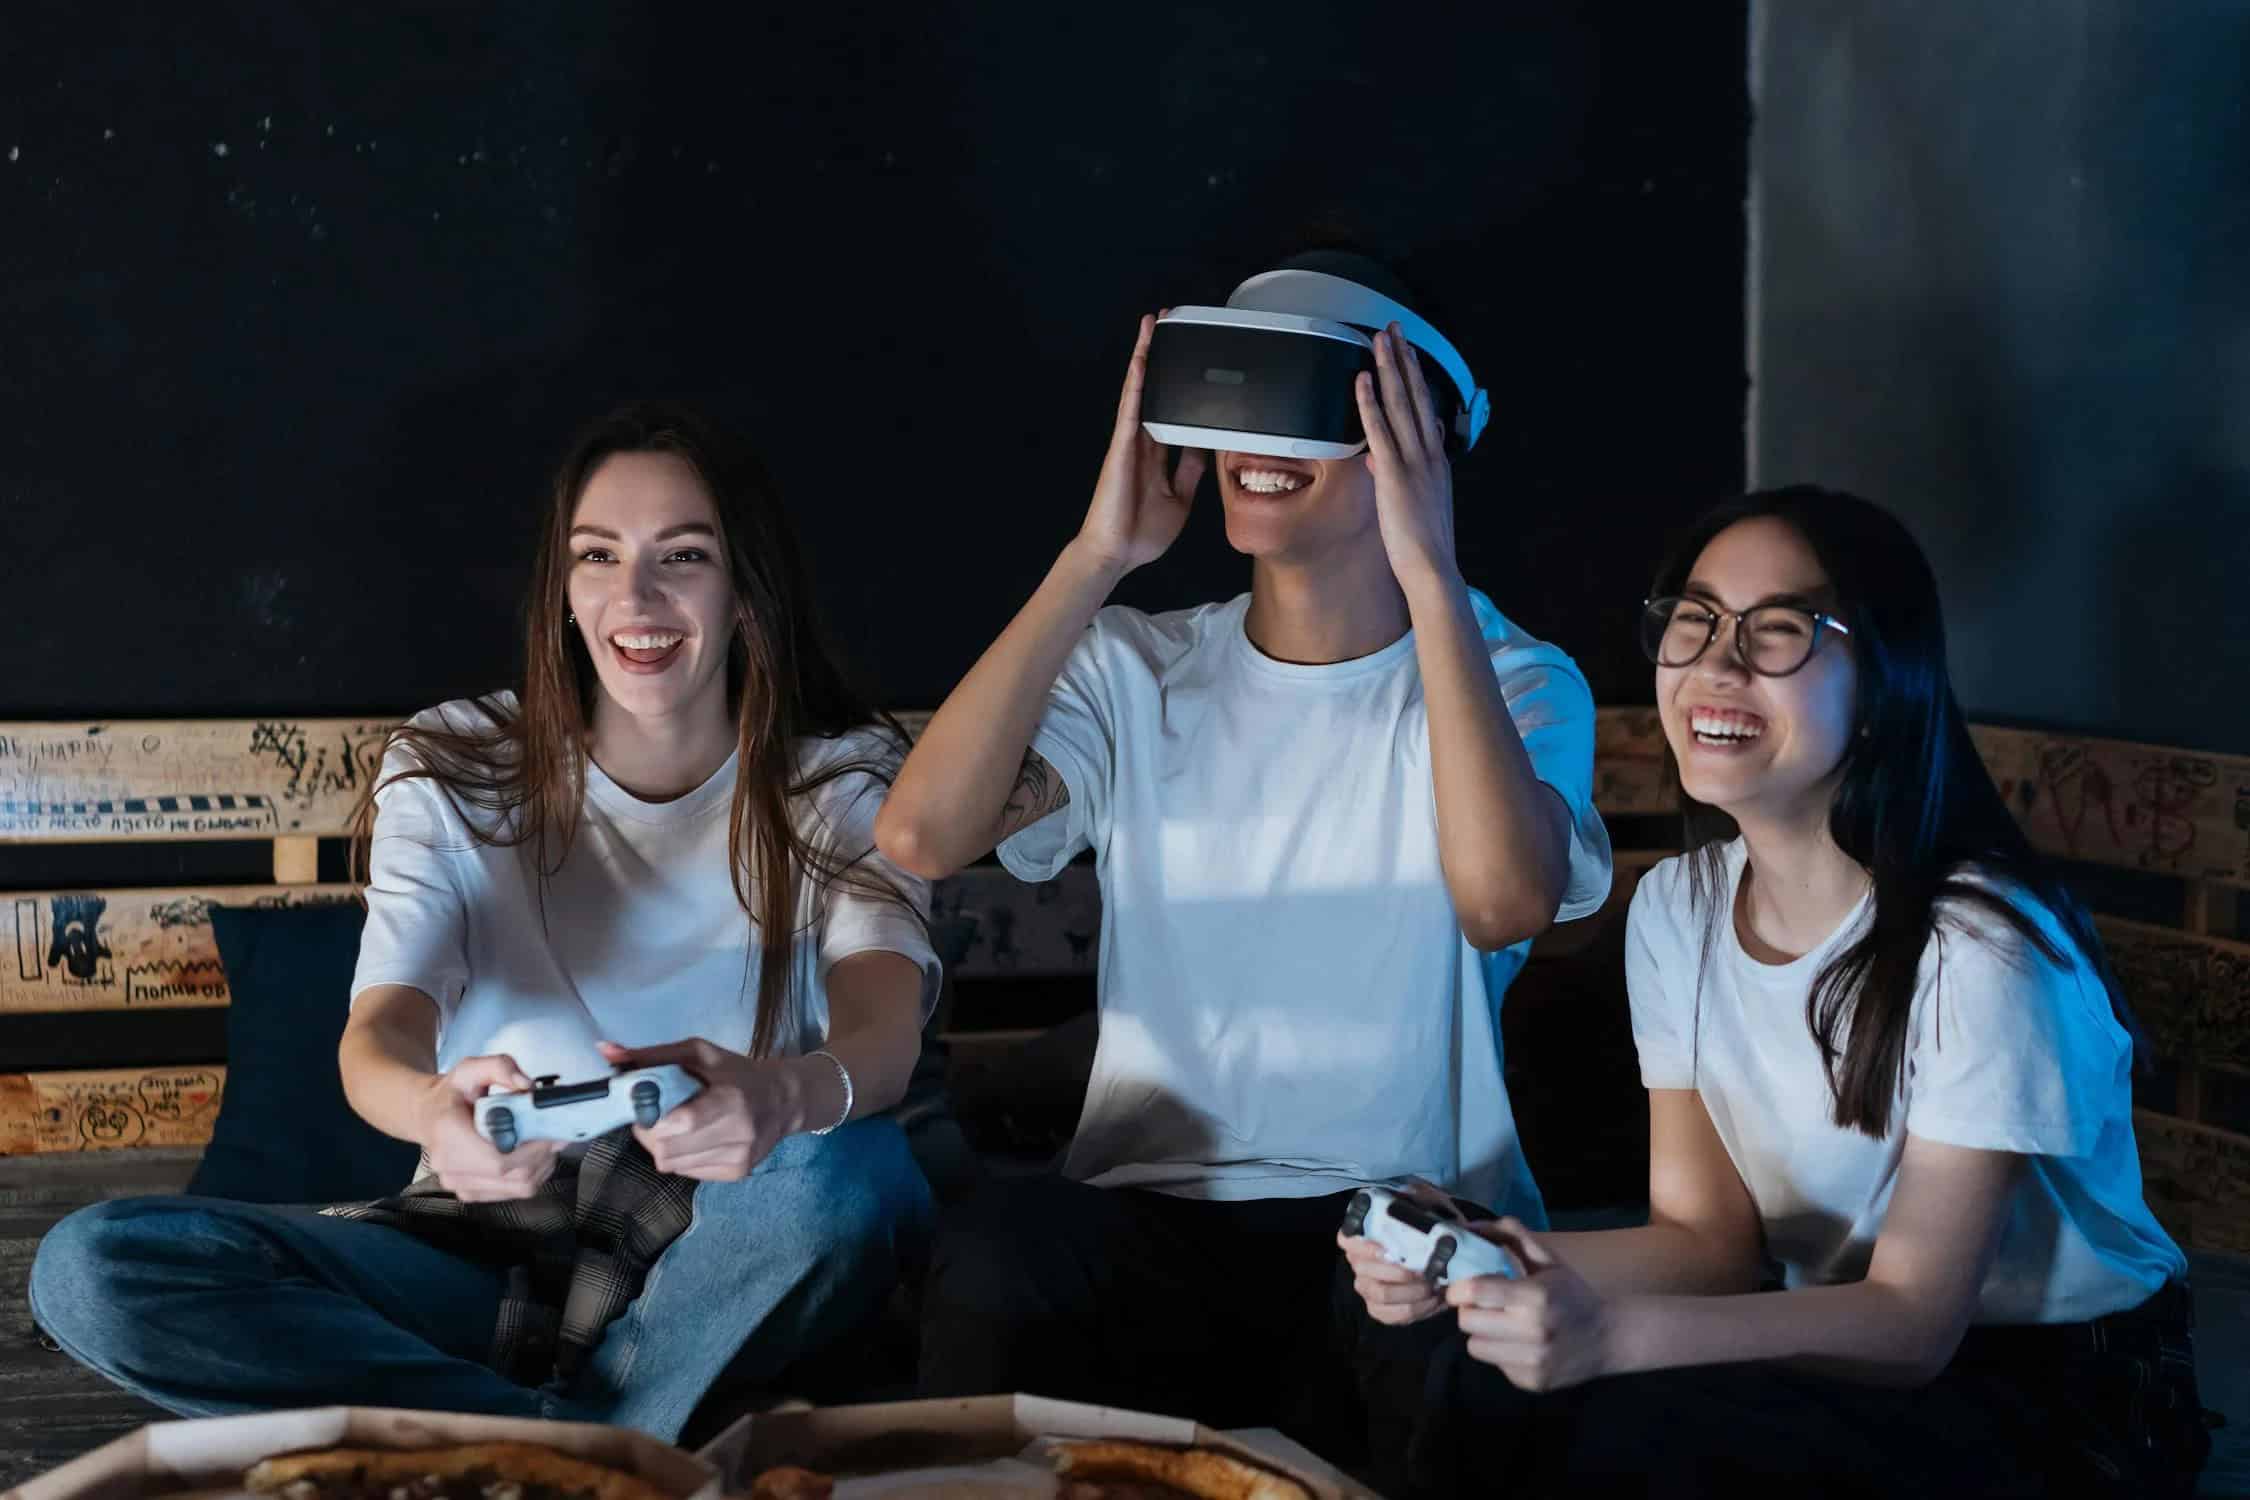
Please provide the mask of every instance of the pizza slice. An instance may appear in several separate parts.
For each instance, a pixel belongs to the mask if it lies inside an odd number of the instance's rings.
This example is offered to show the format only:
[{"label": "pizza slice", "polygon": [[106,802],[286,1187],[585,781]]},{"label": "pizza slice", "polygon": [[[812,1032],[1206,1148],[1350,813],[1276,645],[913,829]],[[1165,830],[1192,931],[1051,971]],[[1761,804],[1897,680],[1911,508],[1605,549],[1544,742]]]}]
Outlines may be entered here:
[{"label": "pizza slice", "polygon": [[1180,1449],[1127,1441],[1083,1441],[1057,1445],[1055,1469],[1069,1482],[1124,1483],[1168,1486],[1200,1500],[1313,1500],[1308,1490],[1295,1480],[1215,1450],[1196,1448]]},{"label": "pizza slice", "polygon": [[280,1455],[259,1462],[247,1474],[245,1484],[253,1494],[287,1500],[673,1500],[667,1492],[633,1474],[567,1455],[542,1445],[519,1442],[485,1442],[438,1449],[403,1450],[336,1448]]}]

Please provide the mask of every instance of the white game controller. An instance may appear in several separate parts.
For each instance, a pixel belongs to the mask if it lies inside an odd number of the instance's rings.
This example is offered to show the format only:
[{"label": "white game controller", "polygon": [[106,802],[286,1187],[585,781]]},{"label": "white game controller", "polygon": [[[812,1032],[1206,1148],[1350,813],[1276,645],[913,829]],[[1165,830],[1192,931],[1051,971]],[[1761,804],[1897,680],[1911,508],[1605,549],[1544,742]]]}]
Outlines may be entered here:
[{"label": "white game controller", "polygon": [[1369,1238],[1382,1248],[1387,1260],[1419,1273],[1433,1290],[1457,1280],[1489,1275],[1520,1279],[1522,1270],[1511,1253],[1423,1201],[1375,1186],[1357,1191],[1347,1207],[1342,1226],[1345,1236]]},{"label": "white game controller", "polygon": [[491,1093],[475,1101],[473,1109],[476,1132],[503,1153],[511,1152],[519,1143],[536,1140],[583,1141],[631,1123],[649,1129],[668,1112],[702,1090],[702,1082],[679,1065],[659,1065],[578,1083],[562,1084],[554,1074],[538,1078],[529,1092]]}]

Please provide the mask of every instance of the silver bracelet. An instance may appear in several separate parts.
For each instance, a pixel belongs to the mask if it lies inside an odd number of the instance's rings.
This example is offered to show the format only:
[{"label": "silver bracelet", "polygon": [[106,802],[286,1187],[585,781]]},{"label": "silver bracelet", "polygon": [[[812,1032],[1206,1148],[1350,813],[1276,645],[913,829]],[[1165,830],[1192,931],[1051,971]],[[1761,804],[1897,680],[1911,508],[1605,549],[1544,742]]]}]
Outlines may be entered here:
[{"label": "silver bracelet", "polygon": [[848,1121],[851,1116],[854,1104],[854,1087],[850,1073],[842,1061],[826,1049],[817,1049],[806,1056],[826,1058],[836,1069],[844,1090],[844,1102],[842,1111],[835,1122],[827,1126],[809,1131],[813,1136],[825,1136]]}]

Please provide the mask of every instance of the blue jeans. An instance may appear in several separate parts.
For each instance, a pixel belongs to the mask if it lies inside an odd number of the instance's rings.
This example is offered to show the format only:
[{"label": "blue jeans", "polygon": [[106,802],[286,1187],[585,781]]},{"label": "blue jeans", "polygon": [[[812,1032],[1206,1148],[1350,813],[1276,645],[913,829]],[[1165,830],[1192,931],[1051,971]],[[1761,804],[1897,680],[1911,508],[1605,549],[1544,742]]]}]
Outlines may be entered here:
[{"label": "blue jeans", "polygon": [[894,1120],[860,1120],[825,1137],[787,1137],[743,1182],[698,1184],[691,1225],[652,1266],[639,1296],[606,1332],[576,1388],[529,1390],[485,1366],[505,1273],[435,1248],[394,1227],[325,1217],[314,1210],[180,1196],[117,1200],[78,1210],[40,1243],[29,1286],[33,1317],[71,1356],[154,1403],[188,1417],[342,1403],[612,1422],[672,1441],[720,1372],[749,1381],[769,1379],[802,1353],[857,1326],[890,1295],[901,1260],[927,1237],[931,1194]]}]

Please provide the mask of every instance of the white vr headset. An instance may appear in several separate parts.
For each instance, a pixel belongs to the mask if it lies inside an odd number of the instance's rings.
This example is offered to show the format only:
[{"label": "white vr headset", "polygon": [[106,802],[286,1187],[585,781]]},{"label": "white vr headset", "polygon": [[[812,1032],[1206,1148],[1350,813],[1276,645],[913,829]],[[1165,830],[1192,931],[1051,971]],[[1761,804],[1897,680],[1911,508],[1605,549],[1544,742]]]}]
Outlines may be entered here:
[{"label": "white vr headset", "polygon": [[[1475,443],[1489,417],[1489,400],[1452,344],[1406,306],[1353,280],[1316,270],[1282,269],[1253,276],[1234,291],[1225,307],[1178,306],[1158,320],[1149,346],[1142,402],[1143,428],[1157,441],[1171,445],[1316,460],[1352,458],[1367,447],[1353,390],[1357,372],[1374,369],[1373,334],[1396,321],[1406,339],[1449,377],[1457,397],[1448,423],[1448,448],[1463,452]],[[1434,389],[1443,421],[1448,392]]]}]

